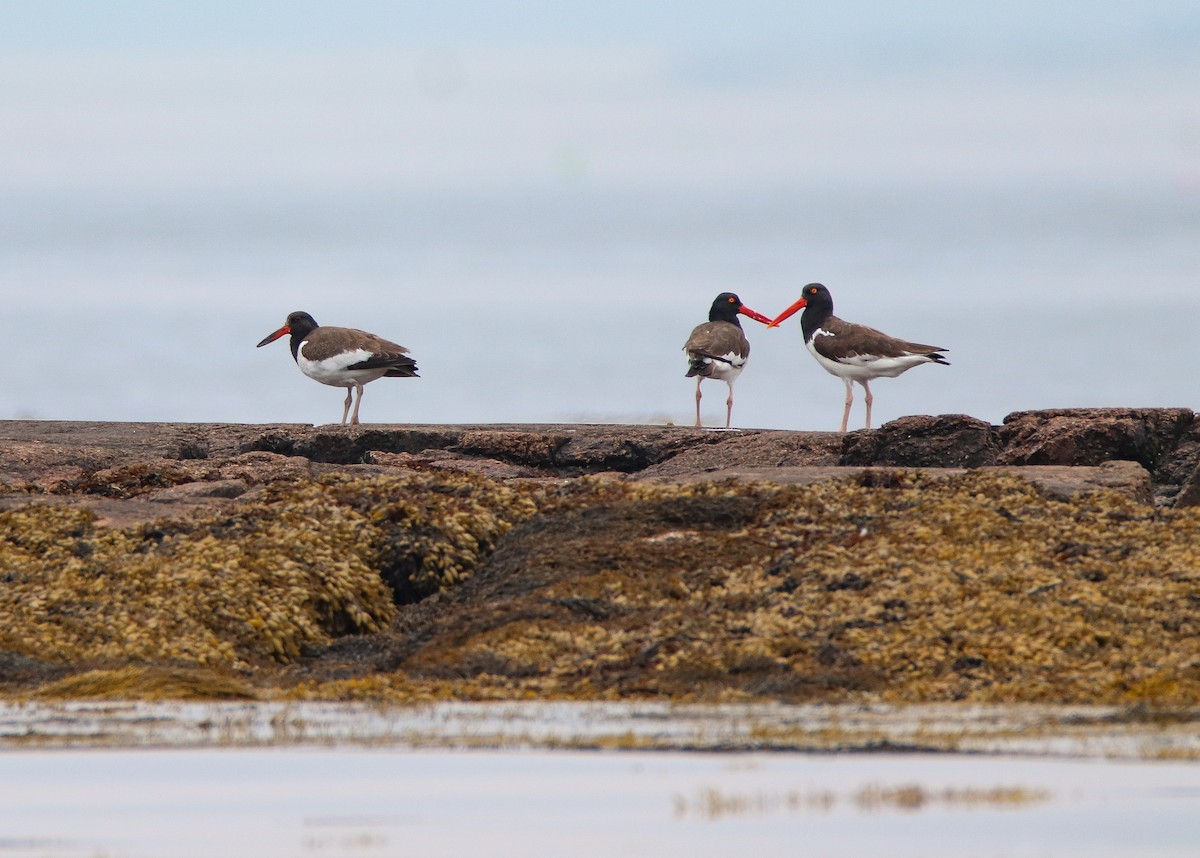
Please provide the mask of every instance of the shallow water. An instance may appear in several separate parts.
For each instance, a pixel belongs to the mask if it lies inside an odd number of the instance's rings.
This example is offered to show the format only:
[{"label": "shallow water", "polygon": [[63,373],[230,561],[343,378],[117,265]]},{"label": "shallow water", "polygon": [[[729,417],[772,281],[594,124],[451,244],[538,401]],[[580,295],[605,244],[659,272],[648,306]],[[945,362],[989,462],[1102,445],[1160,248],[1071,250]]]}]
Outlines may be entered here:
[{"label": "shallow water", "polygon": [[[281,749],[269,750],[11,752],[0,758],[0,856],[147,856],[284,855],[443,856],[778,855],[995,856],[1194,856],[1200,848],[1200,766],[1190,765],[949,756],[817,755],[761,753],[438,751]],[[913,786],[927,799],[907,804],[867,801],[874,790]],[[986,793],[1000,787],[1027,799],[977,803],[938,797]]]},{"label": "shallow water", "polygon": [[[327,703],[141,703],[66,701],[0,704],[0,856],[54,856],[365,855],[753,855],[992,856],[1191,856],[1200,848],[1200,728],[1185,716],[1166,723],[1117,707],[940,704],[913,706],[738,704],[711,706],[652,703],[444,703],[410,706]],[[829,748],[937,748],[961,753],[826,753]]]}]

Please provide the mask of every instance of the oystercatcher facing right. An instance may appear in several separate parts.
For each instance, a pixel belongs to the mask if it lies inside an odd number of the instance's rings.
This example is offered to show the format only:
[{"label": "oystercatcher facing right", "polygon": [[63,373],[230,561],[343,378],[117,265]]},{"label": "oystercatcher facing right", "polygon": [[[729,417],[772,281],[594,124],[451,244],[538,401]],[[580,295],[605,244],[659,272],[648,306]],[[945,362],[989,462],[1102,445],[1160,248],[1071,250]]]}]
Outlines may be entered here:
[{"label": "oystercatcher facing right", "polygon": [[844,321],[833,315],[833,302],[828,289],[820,283],[811,283],[805,286],[799,299],[768,324],[774,328],[799,310],[804,309],[801,322],[806,347],[825,370],[842,379],[846,387],[846,397],[840,432],[845,433],[853,400],[852,383],[856,381],[865,388],[866,428],[870,429],[873,397],[868,384],[871,380],[881,377],[895,377],[915,366],[926,363],[949,364],[942,354],[945,348],[910,342],[891,337],[873,328]]},{"label": "oystercatcher facing right", "polygon": [[750,351],[750,346],[737,317],[740,313],[769,326],[771,319],[743,305],[736,294],[726,292],[717,296],[710,309],[708,322],[695,327],[684,346],[690,365],[685,377],[697,377],[695,426],[701,427],[700,406],[702,396],[700,386],[703,379],[710,378],[727,382],[728,388],[726,429],[730,429],[733,400],[733,385],[744,367]]}]

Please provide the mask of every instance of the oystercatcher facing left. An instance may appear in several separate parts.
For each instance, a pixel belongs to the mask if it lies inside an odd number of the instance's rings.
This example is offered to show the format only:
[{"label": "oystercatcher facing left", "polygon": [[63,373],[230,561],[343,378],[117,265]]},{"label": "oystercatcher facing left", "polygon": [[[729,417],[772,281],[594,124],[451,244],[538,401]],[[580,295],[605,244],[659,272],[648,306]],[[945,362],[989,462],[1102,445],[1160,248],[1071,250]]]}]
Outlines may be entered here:
[{"label": "oystercatcher facing left", "polygon": [[873,328],[844,321],[833,315],[833,301],[827,288],[819,283],[811,283],[805,286],[799,299],[768,324],[774,328],[799,310],[804,309],[801,322],[806,347],[823,368],[842,379],[846,387],[846,398],[840,431],[845,434],[853,400],[852,383],[856,381],[865,388],[866,428],[870,429],[873,397],[868,384],[871,380],[881,377],[894,377],[916,366],[926,363],[949,364],[942,354],[944,348],[901,340],[887,335]]},{"label": "oystercatcher facing left", "polygon": [[701,382],[708,377],[726,382],[728,387],[726,430],[730,428],[733,399],[733,384],[742,371],[750,353],[750,346],[737,317],[740,313],[769,326],[771,319],[743,305],[737,294],[722,293],[714,300],[709,313],[709,321],[694,328],[684,347],[690,365],[685,377],[697,376],[695,426],[700,427]]},{"label": "oystercatcher facing left", "polygon": [[[359,409],[365,384],[383,377],[417,378],[417,367],[407,348],[358,329],[321,326],[307,312],[297,311],[289,314],[283,326],[262,340],[257,347],[262,347],[289,333],[291,351],[298,366],[305,375],[323,384],[348,388],[341,423],[345,425],[350,414],[350,424],[359,424]],[[355,389],[358,394],[351,414],[350,409]]]}]

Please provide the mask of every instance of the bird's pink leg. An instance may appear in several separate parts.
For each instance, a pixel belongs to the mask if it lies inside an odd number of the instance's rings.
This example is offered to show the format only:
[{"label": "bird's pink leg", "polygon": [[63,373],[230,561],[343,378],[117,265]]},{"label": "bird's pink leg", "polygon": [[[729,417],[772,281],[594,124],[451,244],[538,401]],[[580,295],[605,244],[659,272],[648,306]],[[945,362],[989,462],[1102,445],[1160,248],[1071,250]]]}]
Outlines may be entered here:
[{"label": "bird's pink leg", "polygon": [[347,395],[344,404],[343,416],[341,420],[341,425],[345,425],[347,422],[347,416],[351,407],[353,392],[353,388],[347,385]]},{"label": "bird's pink leg", "polygon": [[873,398],[869,388],[869,383],[866,379],[861,382],[865,391],[866,419],[866,429],[871,429],[871,413]]},{"label": "bird's pink leg", "polygon": [[360,407],[364,389],[362,383],[355,382],[355,387],[357,390],[358,394],[351,417],[351,425],[357,425],[360,423],[359,416],[359,407]]},{"label": "bird's pink leg", "polygon": [[733,383],[728,381],[729,394],[726,402],[727,408],[727,418],[725,426],[727,430],[731,428],[731,417],[733,402]]},{"label": "bird's pink leg", "polygon": [[701,377],[697,377],[696,391],[695,396],[696,408],[695,427],[701,427],[702,425],[700,411],[701,398],[702,396],[700,387],[702,379]]},{"label": "bird's pink leg", "polygon": [[853,400],[852,383],[850,380],[845,380],[846,390],[846,395],[843,415],[841,423],[841,427],[839,431],[844,434],[847,430],[848,420]]}]

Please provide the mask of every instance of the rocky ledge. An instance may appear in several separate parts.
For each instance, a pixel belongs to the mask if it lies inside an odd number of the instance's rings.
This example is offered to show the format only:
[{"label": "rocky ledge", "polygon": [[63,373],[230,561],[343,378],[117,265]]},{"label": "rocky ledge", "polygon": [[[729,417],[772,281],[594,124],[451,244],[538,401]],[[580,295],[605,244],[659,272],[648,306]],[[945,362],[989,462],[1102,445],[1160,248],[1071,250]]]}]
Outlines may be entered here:
[{"label": "rocky ledge", "polygon": [[965,415],[907,416],[876,429],[845,434],[755,429],[722,431],[666,426],[569,424],[565,425],[385,425],[357,427],[286,425],[0,421],[0,489],[8,506],[34,495],[81,499],[122,521],[121,504],[100,504],[100,499],[150,501],[160,505],[129,513],[135,517],[162,513],[167,506],[213,505],[276,479],[351,469],[362,474],[432,469],[472,473],[498,480],[559,479],[601,474],[622,479],[672,481],[724,478],[805,482],[848,475],[852,469],[921,469],[949,474],[968,468],[1011,468],[1065,496],[1103,486],[1164,506],[1200,504],[1200,416],[1185,408],[1149,409],[1073,409],[1015,412],[998,427]]},{"label": "rocky ledge", "polygon": [[1200,419],[1188,409],[1078,409],[1015,413],[998,426],[962,415],[906,418],[851,434],[616,425],[331,426],[0,421],[0,686],[11,694],[402,699],[544,696],[580,698],[1010,700],[1200,703],[1200,509]]}]

